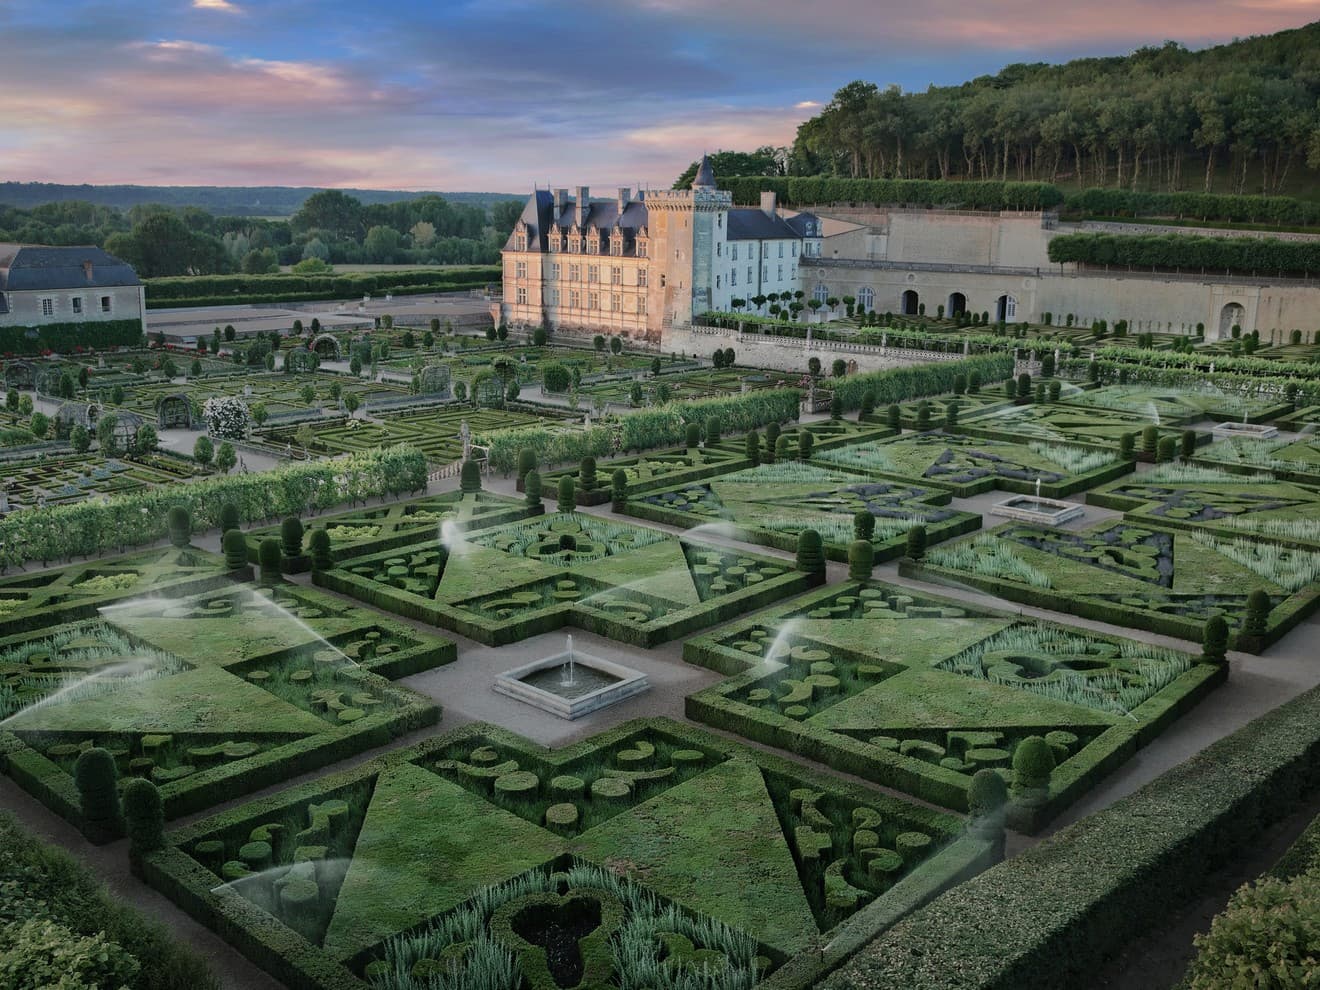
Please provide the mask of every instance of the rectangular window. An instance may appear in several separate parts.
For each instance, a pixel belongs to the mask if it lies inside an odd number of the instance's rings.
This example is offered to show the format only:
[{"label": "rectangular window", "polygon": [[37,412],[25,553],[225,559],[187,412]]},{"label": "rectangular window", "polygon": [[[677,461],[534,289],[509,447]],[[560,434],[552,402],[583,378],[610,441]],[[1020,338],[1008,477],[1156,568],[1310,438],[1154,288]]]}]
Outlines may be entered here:
[{"label": "rectangular window", "polygon": [[622,285],[623,281],[623,270],[621,266],[612,266],[611,271],[611,284],[616,285]]},{"label": "rectangular window", "polygon": [[721,278],[718,274],[716,277],[716,289],[720,288],[721,280]]},{"label": "rectangular window", "polygon": [[777,279],[782,281],[784,277],[784,266],[781,264],[777,266]]},{"label": "rectangular window", "polygon": [[72,297],[71,301],[72,307],[72,312],[75,314],[81,314],[83,311],[83,301],[81,297]]},{"label": "rectangular window", "polygon": [[637,297],[637,311],[639,315],[646,315],[646,297],[643,295]]},{"label": "rectangular window", "polygon": [[763,266],[763,272],[762,277],[763,281],[769,281],[769,268],[768,264]]},{"label": "rectangular window", "polygon": [[660,275],[660,287],[663,288],[666,286],[666,274],[662,272]]},{"label": "rectangular window", "polygon": [[750,265],[747,269],[747,283],[749,286],[753,283],[754,277],[754,269]]},{"label": "rectangular window", "polygon": [[108,296],[102,296],[100,300],[101,313],[111,313],[112,297],[107,295]]},{"label": "rectangular window", "polygon": [[580,281],[580,265],[576,264],[569,264],[569,281]]},{"label": "rectangular window", "polygon": [[558,288],[551,288],[549,291],[549,301],[551,305],[558,306],[561,300],[560,291]]},{"label": "rectangular window", "polygon": [[638,241],[636,248],[637,257],[647,257],[647,246],[644,242]]},{"label": "rectangular window", "polygon": [[569,291],[569,304],[570,308],[576,309],[580,308],[581,304],[580,291],[575,289]]},{"label": "rectangular window", "polygon": [[599,280],[599,266],[593,265],[587,267],[587,279],[588,283],[596,284]]},{"label": "rectangular window", "polygon": [[41,298],[41,314],[44,316],[53,316],[54,311],[52,298]]},{"label": "rectangular window", "polygon": [[717,242],[717,257],[722,256],[722,244]]},{"label": "rectangular window", "polygon": [[552,280],[559,280],[561,277],[561,265],[558,263],[552,263],[550,267],[550,276]]},{"label": "rectangular window", "polygon": [[791,257],[797,257],[797,243],[793,242],[791,249]]},{"label": "rectangular window", "polygon": [[527,305],[527,289],[524,287],[518,287],[516,290],[516,303],[520,305]]},{"label": "rectangular window", "polygon": [[588,292],[587,307],[590,310],[595,310],[599,308],[599,294],[596,292]]},{"label": "rectangular window", "polygon": [[639,287],[647,287],[648,283],[648,269],[642,268],[637,271],[637,283]]},{"label": "rectangular window", "polygon": [[731,270],[730,279],[730,286],[737,286],[737,276],[736,269]]},{"label": "rectangular window", "polygon": [[733,244],[731,249],[732,253],[731,257],[734,262],[738,260],[738,244]]},{"label": "rectangular window", "polygon": [[779,258],[784,258],[784,246],[783,242],[778,242],[778,254]]},{"label": "rectangular window", "polygon": [[527,272],[527,266],[525,261],[517,261],[515,264],[515,278],[520,278],[518,279],[526,278]]},{"label": "rectangular window", "polygon": [[610,310],[614,312],[622,312],[622,308],[620,300],[620,296],[616,293],[610,293]]}]

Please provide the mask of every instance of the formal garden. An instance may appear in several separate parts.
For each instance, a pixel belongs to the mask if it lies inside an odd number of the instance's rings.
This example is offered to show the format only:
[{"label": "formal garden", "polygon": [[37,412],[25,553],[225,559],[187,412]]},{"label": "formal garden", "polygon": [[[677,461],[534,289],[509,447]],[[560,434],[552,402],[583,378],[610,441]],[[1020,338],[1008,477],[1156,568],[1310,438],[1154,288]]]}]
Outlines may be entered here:
[{"label": "formal garden", "polygon": [[[815,377],[812,396],[750,371],[598,350],[501,346],[433,353],[391,330],[396,366],[428,377],[416,408],[298,420],[349,395],[342,376],[213,372],[204,386],[276,411],[251,437],[260,450],[297,452],[307,461],[240,475],[158,472],[141,459],[85,455],[41,463],[47,474],[14,474],[0,528],[0,782],[25,792],[113,856],[127,852],[131,872],[293,990],[790,990],[906,986],[969,990],[1088,985],[1070,961],[1115,951],[1092,909],[1160,927],[1159,912],[1135,894],[1156,883],[1187,896],[1196,865],[1253,853],[1255,830],[1312,787],[1320,736],[1306,696],[1225,740],[1193,781],[1179,767],[1111,805],[1144,766],[1203,736],[1241,685],[1309,630],[1320,601],[1320,472],[1310,397],[1275,387],[1239,392],[1026,373],[1000,352],[894,371]],[[538,382],[548,370],[572,395],[640,409],[605,417],[508,399],[508,384]],[[995,500],[1065,500],[1082,515],[1055,526],[991,519]],[[989,927],[1026,969],[965,949],[978,975],[966,982],[944,944]],[[116,361],[94,370],[146,410],[169,387]],[[464,401],[427,391],[489,372],[500,379]],[[1280,431],[1269,438],[1212,440],[1214,425],[1245,422]],[[109,949],[104,986],[146,988]],[[144,958],[152,929],[133,940],[106,914],[116,942]],[[211,985],[183,959],[170,990]],[[920,983],[915,950],[940,962],[938,979]],[[82,916],[52,910],[50,924],[88,927]],[[532,701],[526,686],[572,703],[561,708]],[[934,942],[913,919],[944,918]]]}]

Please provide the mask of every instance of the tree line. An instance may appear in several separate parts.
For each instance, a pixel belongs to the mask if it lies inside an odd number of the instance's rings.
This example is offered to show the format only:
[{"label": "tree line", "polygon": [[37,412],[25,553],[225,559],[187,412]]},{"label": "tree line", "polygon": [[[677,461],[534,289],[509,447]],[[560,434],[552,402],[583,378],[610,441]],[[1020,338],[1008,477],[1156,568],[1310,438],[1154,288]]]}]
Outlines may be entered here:
[{"label": "tree line", "polygon": [[449,201],[431,193],[405,201],[366,204],[340,190],[324,190],[309,197],[289,220],[214,215],[196,206],[136,205],[126,211],[82,201],[53,202],[25,209],[0,205],[0,241],[57,245],[95,244],[133,265],[141,277],[230,274],[265,274],[279,271],[279,266],[304,264],[309,273],[326,272],[335,264],[491,264],[500,261],[499,253],[521,211],[521,200],[495,201],[487,207]]},{"label": "tree line", "polygon": [[791,148],[759,149],[745,175],[822,175],[878,179],[963,179],[1062,182],[1085,186],[1172,191],[1195,189],[1274,195],[1320,170],[1320,80],[1315,53],[1320,47],[1320,22],[1303,27],[1194,52],[1172,41],[1119,57],[1077,59],[1063,64],[1014,64],[963,84],[910,93],[860,80],[844,85],[818,114],[801,124]]}]

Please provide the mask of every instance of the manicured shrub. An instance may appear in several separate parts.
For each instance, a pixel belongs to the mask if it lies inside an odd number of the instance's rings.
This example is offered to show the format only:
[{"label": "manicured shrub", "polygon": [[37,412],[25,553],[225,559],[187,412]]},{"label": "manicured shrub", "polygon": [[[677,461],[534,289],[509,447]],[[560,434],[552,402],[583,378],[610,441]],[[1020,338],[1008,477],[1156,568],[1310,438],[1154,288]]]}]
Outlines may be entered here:
[{"label": "manicured shrub", "polygon": [[1032,735],[1021,741],[1014,752],[1012,761],[1013,773],[1012,792],[1018,801],[1029,806],[1041,803],[1046,799],[1050,777],[1055,767],[1054,752],[1043,737]]},{"label": "manicured shrub", "polygon": [[1189,429],[1182,432],[1180,440],[1181,444],[1181,455],[1184,460],[1190,458],[1195,454],[1197,437],[1196,432]]},{"label": "manicured shrub", "polygon": [[760,464],[761,459],[760,442],[760,436],[757,430],[751,430],[746,434],[745,443],[745,455],[754,467]]},{"label": "manicured shrub", "polygon": [[860,540],[872,541],[876,524],[874,515],[869,511],[863,509],[856,512],[853,517],[854,525],[854,538]]},{"label": "manicured shrub", "polygon": [[535,450],[529,447],[525,447],[520,449],[518,453],[517,476],[519,482],[523,483],[528,472],[537,469],[539,465],[537,455]]},{"label": "manicured shrub", "polygon": [[222,534],[234,529],[238,529],[240,525],[240,515],[238,507],[232,502],[225,502],[222,506],[219,515],[219,527]]},{"label": "manicured shrub", "polygon": [[578,482],[582,490],[587,493],[594,491],[597,485],[596,468],[596,461],[594,457],[589,456],[582,458],[579,467]]},{"label": "manicured shrub", "polygon": [[1265,636],[1268,623],[1268,617],[1272,607],[1268,594],[1265,590],[1258,588],[1251,591],[1247,599],[1247,609],[1243,624],[1243,632],[1252,636]]},{"label": "manicured shrub", "polygon": [[1088,365],[1087,372],[1088,381],[1092,383],[1098,383],[1100,380],[1100,366],[1099,362],[1095,360],[1091,360]]},{"label": "manicured shrub", "polygon": [[313,570],[322,571],[331,569],[334,563],[331,540],[328,531],[324,528],[314,528],[310,533],[308,541]]},{"label": "manicured shrub", "polygon": [[282,557],[280,541],[274,538],[265,538],[259,545],[258,557],[260,566],[260,579],[263,584],[272,585],[277,584],[280,578]]},{"label": "manicured shrub", "polygon": [[1017,380],[1016,397],[1020,402],[1026,402],[1030,400],[1032,393],[1032,379],[1029,373],[1024,372],[1019,375]]},{"label": "manicured shrub", "polygon": [[979,394],[982,382],[981,372],[974,370],[968,374],[968,394]]},{"label": "manicured shrub", "polygon": [[968,810],[973,817],[984,817],[994,815],[1001,811],[1008,798],[1008,789],[1003,775],[995,770],[989,768],[976,771],[968,787]]},{"label": "manicured shrub", "polygon": [[700,446],[702,434],[700,425],[694,422],[686,424],[686,447],[689,449],[695,449]]},{"label": "manicured shrub", "polygon": [[558,486],[558,501],[557,508],[559,512],[564,513],[572,512],[576,509],[574,479],[569,474],[561,477]]},{"label": "manicured shrub", "polygon": [[118,773],[114,758],[105,748],[94,747],[82,752],[74,764],[74,779],[80,798],[80,805],[84,819],[89,827],[105,834],[117,834],[121,827],[121,809],[117,783]]},{"label": "manicured shrub", "polygon": [[931,422],[931,407],[929,402],[923,400],[918,404],[917,411],[917,419],[916,421],[918,430],[929,430]]},{"label": "manicured shrub", "polygon": [[1229,633],[1227,623],[1221,615],[1215,615],[1206,620],[1203,631],[1203,644],[1202,657],[1205,661],[1213,663],[1222,663],[1226,661],[1226,656]]},{"label": "manicured shrub", "polygon": [[924,526],[917,525],[908,530],[906,545],[906,555],[910,560],[919,561],[924,558],[927,546],[927,532]]},{"label": "manicured shrub", "polygon": [[181,506],[172,506],[167,512],[167,522],[170,542],[176,547],[181,549],[187,547],[191,541],[191,516],[187,509]]},{"label": "manicured shrub", "polygon": [[1056,380],[1052,380],[1049,384],[1048,391],[1048,396],[1051,403],[1057,402],[1060,398],[1062,385],[1060,381]]},{"label": "manicured shrub", "polygon": [[772,421],[765,425],[765,434],[766,448],[768,455],[772,452],[780,436],[781,430],[779,423]]},{"label": "manicured shrub", "polygon": [[540,506],[542,501],[542,486],[539,471],[531,469],[524,478],[524,494],[526,503],[530,506]]},{"label": "manicured shrub", "polygon": [[1168,462],[1174,459],[1177,449],[1177,440],[1172,436],[1162,436],[1158,442],[1157,447],[1157,455],[1156,460],[1159,462]]},{"label": "manicured shrub", "polygon": [[798,437],[798,456],[799,460],[805,462],[811,457],[814,440],[814,435],[804,427],[799,430]]},{"label": "manicured shrub", "polygon": [[615,470],[612,475],[612,500],[614,512],[623,512],[626,508],[628,496],[627,489],[627,476],[625,471],[621,468]]},{"label": "manicured shrub", "polygon": [[1055,360],[1052,352],[1048,352],[1041,358],[1041,376],[1047,378],[1053,378],[1055,371]]},{"label": "manicured shrub", "polygon": [[1135,435],[1131,433],[1125,433],[1120,436],[1119,443],[1119,457],[1125,460],[1130,460],[1134,456],[1135,442]]},{"label": "manicured shrub", "polygon": [[474,493],[482,490],[482,482],[479,462],[472,459],[467,459],[462,464],[460,476],[460,491],[464,493]]},{"label": "manicured shrub", "polygon": [[959,402],[955,399],[949,399],[946,405],[945,428],[951,429],[957,426],[960,407]]},{"label": "manicured shrub", "polygon": [[719,417],[714,416],[707,418],[705,429],[706,440],[708,444],[718,443],[721,438],[722,423]]},{"label": "manicured shrub", "polygon": [[222,545],[226,566],[231,570],[238,570],[244,567],[248,563],[247,550],[247,543],[243,533],[237,529],[233,529],[226,532],[222,538]]},{"label": "manicured shrub", "polygon": [[886,423],[890,428],[897,429],[901,429],[901,408],[897,403],[892,403],[887,407],[886,414]]},{"label": "manicured shrub", "polygon": [[289,515],[281,522],[281,539],[283,556],[290,558],[302,556],[304,533],[304,528],[298,516]]},{"label": "manicured shrub", "polygon": [[841,397],[837,394],[832,397],[830,405],[830,419],[833,421],[838,421],[842,419],[843,415],[843,405]]},{"label": "manicured shrub", "polygon": [[1159,428],[1153,425],[1144,426],[1141,432],[1142,449],[1143,455],[1152,456],[1157,453],[1157,446],[1159,438]]},{"label": "manicured shrub", "polygon": [[160,849],[164,840],[164,823],[163,804],[159,791],[153,782],[142,778],[134,778],[126,782],[123,791],[123,811],[126,829],[131,845],[132,852],[139,855]]},{"label": "manicured shrub", "polygon": [[962,395],[966,392],[967,384],[967,377],[960,373],[954,376],[952,389],[953,395]]},{"label": "manicured shrub", "polygon": [[876,403],[876,394],[873,389],[869,389],[863,393],[860,406],[859,417],[864,417],[873,415]]},{"label": "manicured shrub", "polygon": [[1033,401],[1037,404],[1043,404],[1046,400],[1046,385],[1043,383],[1037,383],[1034,388],[1034,394]]},{"label": "manicured shrub", "polygon": [[777,439],[774,450],[775,452],[773,462],[783,463],[789,460],[789,439],[787,435],[781,434]]},{"label": "manicured shrub", "polygon": [[796,564],[799,570],[809,573],[815,573],[824,572],[826,566],[822,538],[819,532],[811,529],[807,529],[800,532],[797,539]]},{"label": "manicured shrub", "polygon": [[854,581],[866,581],[870,579],[874,563],[874,549],[870,539],[857,539],[850,544],[848,557],[849,561],[849,578]]}]

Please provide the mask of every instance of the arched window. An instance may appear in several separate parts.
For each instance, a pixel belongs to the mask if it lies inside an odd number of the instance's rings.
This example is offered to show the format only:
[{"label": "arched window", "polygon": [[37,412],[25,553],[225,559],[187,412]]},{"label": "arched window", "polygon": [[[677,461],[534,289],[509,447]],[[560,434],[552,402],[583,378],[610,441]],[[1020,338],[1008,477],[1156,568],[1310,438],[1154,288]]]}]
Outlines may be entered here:
[{"label": "arched window", "polygon": [[901,300],[901,313],[904,315],[918,315],[920,302],[918,293],[914,290],[906,290],[902,293]]},{"label": "arched window", "polygon": [[813,298],[823,304],[829,297],[829,287],[822,283],[817,285],[813,291]]},{"label": "arched window", "polygon": [[1016,311],[1017,301],[1013,296],[1005,294],[998,298],[996,308],[996,317],[998,322],[1014,322],[1016,318]]},{"label": "arched window", "polygon": [[860,311],[865,312],[872,310],[874,308],[875,292],[871,287],[862,287],[857,294],[857,305]]}]

